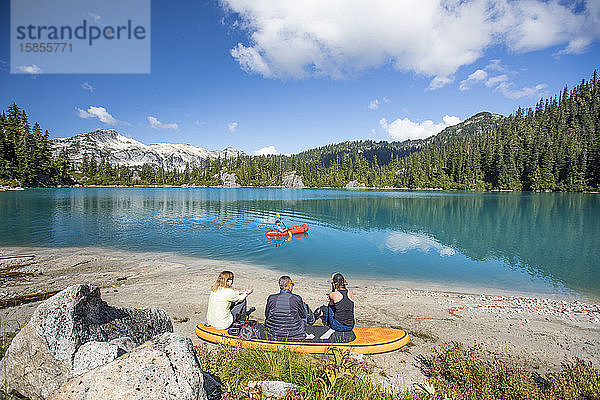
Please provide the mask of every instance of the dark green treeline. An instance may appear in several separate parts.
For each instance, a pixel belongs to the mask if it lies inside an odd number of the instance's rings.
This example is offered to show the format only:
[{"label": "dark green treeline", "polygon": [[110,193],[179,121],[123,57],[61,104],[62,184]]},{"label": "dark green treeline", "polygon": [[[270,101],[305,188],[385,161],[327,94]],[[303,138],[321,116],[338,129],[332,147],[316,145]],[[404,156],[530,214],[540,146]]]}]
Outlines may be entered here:
[{"label": "dark green treeline", "polygon": [[0,114],[0,184],[32,187],[45,186],[52,186],[64,184],[69,184],[73,182],[69,175],[69,163],[64,155],[52,160],[47,130],[43,133],[37,121],[31,129],[25,110],[20,109],[16,104],[12,104],[8,109],[7,113]]},{"label": "dark green treeline", "polygon": [[[282,178],[287,171],[296,171],[306,185],[312,187],[342,187],[351,181],[358,181],[370,187],[438,188],[445,189],[478,190],[571,191],[600,190],[600,84],[595,71],[592,80],[584,81],[569,92],[566,88],[559,96],[539,101],[534,108],[519,109],[513,114],[476,129],[445,136],[443,131],[432,140],[397,143],[359,141],[327,146],[294,155],[247,156],[231,159],[204,160],[200,165],[188,166],[182,171],[166,170],[159,166],[147,164],[138,169],[111,165],[105,158],[97,159],[85,155],[82,165],[78,165],[75,177],[85,184],[123,184],[220,185],[222,172],[235,173],[237,183],[246,186],[278,186],[282,184]],[[47,135],[40,135],[37,124],[33,133],[29,132],[25,114],[14,105],[9,110],[8,117],[2,116],[2,131],[0,177],[11,178],[33,185],[40,185],[45,175],[54,176],[65,171],[55,169],[52,174],[48,173],[47,162],[32,162],[26,158],[41,158],[48,151],[41,151],[47,144]]]},{"label": "dark green treeline", "polygon": [[595,71],[590,81],[584,81],[570,92],[566,89],[559,96],[539,101],[534,108],[519,109],[512,115],[500,119],[495,128],[471,134],[454,135],[445,140],[437,140],[404,144],[362,141],[333,145],[292,156],[249,156],[226,160],[207,160],[201,165],[187,168],[183,171],[167,171],[157,166],[145,165],[136,174],[129,168],[112,166],[101,160],[86,160],[81,172],[88,178],[88,183],[107,184],[173,184],[220,185],[220,171],[234,172],[239,184],[247,186],[280,186],[284,172],[293,170],[301,176],[305,185],[313,187],[343,187],[353,179],[372,187],[393,187],[477,190],[579,191],[600,189],[600,84]]},{"label": "dark green treeline", "polygon": [[444,144],[435,144],[390,166],[398,173],[395,185],[413,187],[434,187],[464,189],[548,190],[571,191],[596,190],[600,188],[600,84],[594,71],[592,81],[584,81],[570,92],[566,88],[559,97],[540,101],[534,109],[520,109],[514,114],[501,120],[498,128],[479,136],[458,138]]}]

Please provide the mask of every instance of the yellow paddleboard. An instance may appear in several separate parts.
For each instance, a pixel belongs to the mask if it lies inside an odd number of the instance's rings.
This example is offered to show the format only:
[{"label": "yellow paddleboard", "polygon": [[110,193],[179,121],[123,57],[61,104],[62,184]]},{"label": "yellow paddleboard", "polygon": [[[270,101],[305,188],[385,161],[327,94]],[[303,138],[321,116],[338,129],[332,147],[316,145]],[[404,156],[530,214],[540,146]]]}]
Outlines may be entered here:
[{"label": "yellow paddleboard", "polygon": [[301,353],[324,354],[328,348],[333,347],[344,349],[361,354],[375,354],[388,352],[397,350],[409,343],[409,335],[403,330],[391,328],[363,328],[355,327],[353,331],[356,337],[353,341],[342,343],[319,342],[309,341],[291,341],[256,339],[242,340],[237,336],[233,336],[228,334],[227,330],[219,330],[206,324],[200,324],[196,326],[195,332],[199,338],[208,342],[219,344],[226,344],[232,346],[236,346],[266,350],[276,350],[287,348],[292,351]]}]

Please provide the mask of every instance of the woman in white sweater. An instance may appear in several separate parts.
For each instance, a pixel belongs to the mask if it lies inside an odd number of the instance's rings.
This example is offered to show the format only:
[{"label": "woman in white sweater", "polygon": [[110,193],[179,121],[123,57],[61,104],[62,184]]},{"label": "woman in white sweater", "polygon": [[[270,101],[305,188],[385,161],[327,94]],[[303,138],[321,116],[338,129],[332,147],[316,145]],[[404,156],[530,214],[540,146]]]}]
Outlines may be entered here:
[{"label": "woman in white sweater", "polygon": [[207,323],[218,329],[228,329],[235,320],[241,315],[246,314],[246,297],[253,292],[253,289],[243,291],[237,290],[232,288],[234,278],[234,274],[230,271],[222,271],[219,275],[214,285],[212,286],[208,304],[207,317]]}]

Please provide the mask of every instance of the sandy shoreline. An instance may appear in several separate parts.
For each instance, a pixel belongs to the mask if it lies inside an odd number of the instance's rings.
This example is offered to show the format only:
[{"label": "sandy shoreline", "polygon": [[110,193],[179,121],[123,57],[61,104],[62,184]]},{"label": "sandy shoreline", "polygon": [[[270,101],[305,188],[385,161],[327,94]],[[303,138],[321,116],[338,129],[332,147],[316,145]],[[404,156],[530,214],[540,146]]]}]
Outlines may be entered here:
[{"label": "sandy shoreline", "polygon": [[[592,298],[583,299],[573,296],[551,296],[509,292],[495,289],[416,284],[408,282],[347,278],[356,295],[356,316],[358,324],[366,326],[394,326],[402,328],[411,335],[411,345],[401,351],[373,356],[373,362],[386,373],[379,378],[386,383],[405,386],[424,379],[416,365],[416,356],[430,354],[439,344],[456,341],[470,345],[483,343],[484,348],[497,353],[508,354],[517,362],[542,374],[576,358],[591,361],[600,369],[600,301]],[[264,319],[263,311],[267,296],[277,291],[277,280],[281,272],[243,263],[186,257],[168,253],[139,253],[99,248],[72,248],[2,247],[0,253],[0,301],[31,294],[52,292],[76,283],[87,283],[101,287],[103,299],[112,305],[134,307],[157,306],[165,309],[173,319],[175,331],[190,337],[197,343],[201,342],[194,334],[195,325],[204,321],[210,287],[221,270],[230,269],[236,274],[236,288],[254,288],[255,292],[249,297],[249,305],[257,308],[254,317],[260,321]],[[312,308],[323,303],[328,286],[324,277],[335,271],[323,271],[323,277],[293,274],[296,284],[295,290]],[[1,329],[6,331],[27,322],[39,301],[1,309]],[[31,258],[3,258],[17,255],[35,255]]]}]

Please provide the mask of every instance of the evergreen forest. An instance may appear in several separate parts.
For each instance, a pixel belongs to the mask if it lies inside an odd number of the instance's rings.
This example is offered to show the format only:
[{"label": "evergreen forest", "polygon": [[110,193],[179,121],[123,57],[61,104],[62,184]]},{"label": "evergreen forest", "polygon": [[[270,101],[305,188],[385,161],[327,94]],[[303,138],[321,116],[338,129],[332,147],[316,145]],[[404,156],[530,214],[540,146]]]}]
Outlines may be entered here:
[{"label": "evergreen forest", "polygon": [[207,159],[181,170],[166,170],[159,165],[145,164],[139,168],[111,165],[104,156],[99,159],[86,154],[80,165],[70,165],[66,153],[52,159],[47,131],[43,134],[37,122],[31,130],[24,111],[13,105],[0,115],[0,182],[17,183],[24,186],[47,186],[63,184],[72,178],[83,184],[114,185],[185,185],[211,186],[221,185],[223,172],[235,174],[237,183],[243,186],[280,186],[285,172],[294,171],[308,187],[343,187],[351,181],[363,182],[367,187],[428,188],[471,190],[565,191],[600,191],[600,83],[595,72],[590,80],[584,80],[572,90],[565,88],[559,95],[541,100],[532,108],[520,108],[511,115],[504,117],[488,113],[481,113],[428,139],[402,142],[357,141],[334,144],[292,155],[244,156],[228,159]]}]

